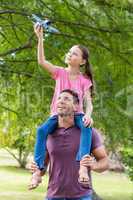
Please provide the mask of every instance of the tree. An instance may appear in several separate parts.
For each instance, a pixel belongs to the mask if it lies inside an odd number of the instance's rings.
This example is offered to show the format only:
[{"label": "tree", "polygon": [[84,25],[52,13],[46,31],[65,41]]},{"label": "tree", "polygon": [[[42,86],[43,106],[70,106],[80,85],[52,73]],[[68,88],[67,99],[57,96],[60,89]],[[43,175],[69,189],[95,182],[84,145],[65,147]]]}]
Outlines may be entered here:
[{"label": "tree", "polygon": [[[45,38],[45,49],[47,59],[54,63],[64,66],[63,59],[64,55],[68,48],[74,44],[81,43],[89,47],[91,53],[90,57],[93,68],[97,88],[96,92],[96,96],[94,100],[94,116],[95,126],[99,128],[106,135],[108,148],[112,151],[120,151],[129,145],[129,138],[132,128],[129,124],[129,121],[132,120],[130,105],[132,101],[131,94],[129,96],[128,91],[132,86],[132,82],[133,42],[133,14],[132,16],[133,5],[132,1],[100,0],[79,0],[81,1],[59,0],[55,1],[49,0],[28,0],[30,1],[22,0],[21,2],[17,0],[13,1],[1,1],[0,8],[0,20],[1,18],[0,33],[1,48],[0,53],[0,72],[1,80],[0,85],[1,89],[0,110],[2,118],[1,121],[1,138],[4,138],[4,145],[9,145],[10,141],[7,139],[8,135],[3,135],[3,128],[5,129],[7,125],[7,116],[10,123],[14,122],[15,126],[10,126],[7,133],[11,135],[12,147],[20,142],[23,130],[30,130],[30,134],[22,138],[22,142],[28,142],[27,137],[31,137],[33,141],[36,126],[44,120],[48,116],[50,100],[52,96],[54,84],[47,73],[43,72],[41,68],[37,67],[36,56],[36,40],[33,31],[31,18],[31,14],[34,13],[44,18],[48,17],[53,21],[55,26],[60,30],[60,34],[56,35],[52,34],[47,34]],[[17,126],[17,139],[13,128]],[[26,145],[29,150],[31,150],[32,145]],[[24,122],[22,126],[22,121]]]}]

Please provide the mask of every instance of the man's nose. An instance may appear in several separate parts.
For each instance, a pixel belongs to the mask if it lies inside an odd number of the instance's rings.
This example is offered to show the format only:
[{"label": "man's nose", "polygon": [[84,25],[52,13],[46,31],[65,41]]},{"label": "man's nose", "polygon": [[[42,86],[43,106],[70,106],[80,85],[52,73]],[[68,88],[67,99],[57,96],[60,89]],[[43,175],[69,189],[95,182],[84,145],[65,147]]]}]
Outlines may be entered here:
[{"label": "man's nose", "polygon": [[62,104],[63,104],[64,100],[63,102],[63,99],[59,99],[58,102]]}]

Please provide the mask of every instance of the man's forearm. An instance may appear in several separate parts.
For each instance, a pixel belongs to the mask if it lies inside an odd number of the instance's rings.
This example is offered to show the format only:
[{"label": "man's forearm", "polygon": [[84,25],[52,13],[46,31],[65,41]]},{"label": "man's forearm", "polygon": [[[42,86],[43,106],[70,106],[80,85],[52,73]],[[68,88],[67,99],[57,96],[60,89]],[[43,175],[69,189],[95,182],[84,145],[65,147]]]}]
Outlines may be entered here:
[{"label": "man's forearm", "polygon": [[91,170],[98,172],[102,172],[108,169],[109,167],[109,162],[108,158],[104,158],[102,159],[98,161],[97,161],[92,165]]}]

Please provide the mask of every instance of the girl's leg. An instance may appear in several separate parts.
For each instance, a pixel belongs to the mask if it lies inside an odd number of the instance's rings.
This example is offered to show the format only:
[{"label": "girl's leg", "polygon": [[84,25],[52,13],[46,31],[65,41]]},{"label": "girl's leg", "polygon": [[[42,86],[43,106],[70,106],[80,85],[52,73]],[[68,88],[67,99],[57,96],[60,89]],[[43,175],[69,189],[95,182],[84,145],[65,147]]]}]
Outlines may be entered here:
[{"label": "girl's leg", "polygon": [[43,169],[47,166],[45,166],[44,163],[46,156],[46,141],[48,134],[52,134],[57,127],[58,121],[57,115],[50,117],[46,122],[39,127],[38,127],[37,131],[35,147],[34,154],[34,159],[37,164],[39,168],[39,169]]},{"label": "girl's leg", "polygon": [[51,117],[41,126],[37,129],[37,135],[36,139],[34,155],[34,159],[36,163],[39,168],[33,173],[30,185],[29,184],[29,188],[30,190],[36,188],[39,184],[41,181],[41,169],[46,169],[45,163],[46,155],[46,141],[48,134],[52,134],[57,127],[58,121],[58,120],[57,116],[52,116],[54,117]]},{"label": "girl's leg", "polygon": [[88,196],[81,197],[80,200],[92,200],[92,195],[86,195]]},{"label": "girl's leg", "polygon": [[87,196],[76,198],[45,198],[45,200],[92,200],[91,195],[87,195]]},{"label": "girl's leg", "polygon": [[45,200],[65,200],[65,198],[45,198]]},{"label": "girl's leg", "polygon": [[87,195],[87,196],[76,198],[45,198],[45,200],[92,200],[92,195]]},{"label": "girl's leg", "polygon": [[91,147],[92,133],[92,128],[88,127],[85,127],[82,119],[84,115],[82,114],[76,114],[75,117],[75,124],[79,129],[80,127],[81,133],[80,140],[80,144],[76,159],[78,161],[80,161],[83,157],[84,156],[90,154]]},{"label": "girl's leg", "polygon": [[[76,158],[77,161],[79,161],[86,155],[90,154],[91,145],[92,135],[92,129],[84,126],[82,118],[83,118],[83,114],[79,114],[75,115],[75,125],[80,128],[81,132],[80,140],[80,144],[78,152]],[[79,182],[84,184],[89,185],[89,181],[88,168],[84,166],[80,166],[79,175]]]}]

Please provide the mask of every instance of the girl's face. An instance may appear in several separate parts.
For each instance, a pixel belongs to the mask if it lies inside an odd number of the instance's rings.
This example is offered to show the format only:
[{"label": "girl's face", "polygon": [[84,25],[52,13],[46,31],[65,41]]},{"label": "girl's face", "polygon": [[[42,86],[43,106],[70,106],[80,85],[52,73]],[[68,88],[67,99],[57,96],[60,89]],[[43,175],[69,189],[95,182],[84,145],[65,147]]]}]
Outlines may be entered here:
[{"label": "girl's face", "polygon": [[85,64],[85,60],[83,58],[82,52],[79,47],[75,45],[76,46],[74,46],[70,49],[66,55],[65,59],[65,63],[72,66],[81,66],[79,65]]}]

